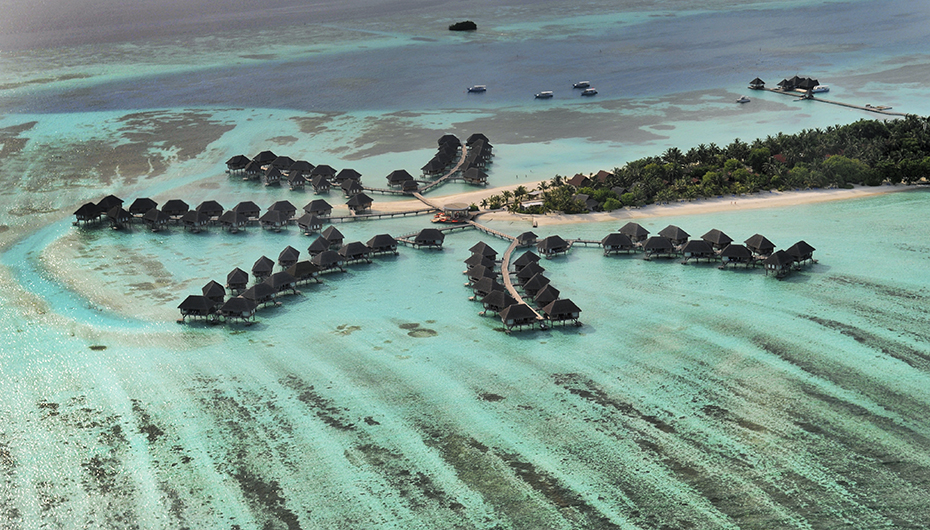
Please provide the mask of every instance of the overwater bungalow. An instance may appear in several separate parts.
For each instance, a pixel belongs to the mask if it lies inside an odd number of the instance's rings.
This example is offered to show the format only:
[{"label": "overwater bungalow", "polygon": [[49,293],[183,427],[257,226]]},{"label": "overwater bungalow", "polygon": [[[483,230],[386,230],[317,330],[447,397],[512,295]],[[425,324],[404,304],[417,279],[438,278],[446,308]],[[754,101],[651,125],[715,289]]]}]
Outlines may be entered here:
[{"label": "overwater bungalow", "polygon": [[786,250],[787,254],[791,257],[794,262],[800,265],[805,262],[815,262],[812,256],[812,253],[817,250],[803,240],[797,242]]},{"label": "overwater bungalow", "polygon": [[218,313],[227,320],[234,320],[251,321],[254,317],[257,305],[252,301],[241,296],[237,296],[229,299],[219,308]]},{"label": "overwater bungalow", "polygon": [[117,206],[122,206],[124,202],[123,200],[113,195],[108,195],[96,203],[97,208],[101,212],[107,212],[113,208]]},{"label": "overwater bungalow", "polygon": [[474,255],[478,255],[486,257],[492,260],[496,260],[497,252],[490,246],[484,242],[479,242],[468,249]]},{"label": "overwater bungalow", "polygon": [[629,222],[619,229],[619,233],[627,235],[632,240],[634,244],[644,242],[649,236],[649,231],[637,223],[633,222]]},{"label": "overwater bungalow", "polygon": [[293,165],[295,161],[291,157],[287,156],[278,156],[271,162],[271,166],[277,169],[282,172],[287,171]]},{"label": "overwater bungalow", "polygon": [[128,211],[134,218],[140,218],[147,212],[153,208],[157,208],[157,202],[149,198],[138,198],[133,201]]},{"label": "overwater bungalow", "polygon": [[649,259],[656,257],[673,257],[678,253],[668,238],[660,236],[651,236],[643,244],[644,258]]},{"label": "overwater bungalow", "polygon": [[101,213],[96,204],[92,202],[89,202],[84,204],[74,212],[76,219],[76,224],[94,222],[100,219]]},{"label": "overwater bungalow", "polygon": [[540,261],[540,257],[531,251],[526,251],[514,261],[511,264],[516,272],[518,272],[527,265],[531,263],[536,263]]},{"label": "overwater bungalow", "polygon": [[504,290],[505,288],[502,284],[497,281],[496,278],[485,276],[472,283],[471,287],[475,296],[479,298],[482,298],[494,290]]},{"label": "overwater bungalow", "polygon": [[532,276],[527,280],[523,282],[522,287],[523,290],[528,296],[533,297],[542,289],[547,286],[550,282],[549,278],[546,277],[543,272],[538,272]]},{"label": "overwater bungalow", "polygon": [[538,307],[542,307],[559,298],[560,291],[550,284],[546,284],[533,296],[533,300]]},{"label": "overwater bungalow", "polygon": [[373,202],[372,198],[363,192],[360,192],[350,197],[346,204],[349,210],[354,214],[359,214],[370,210],[372,206]]},{"label": "overwater bungalow", "polygon": [[278,264],[282,269],[286,269],[295,263],[299,260],[299,251],[291,246],[288,246],[280,252],[278,259]]},{"label": "overwater bungalow", "polygon": [[340,186],[343,192],[344,196],[351,197],[360,193],[363,193],[364,189],[359,181],[354,179],[346,179],[341,182]]},{"label": "overwater bungalow", "polygon": [[536,247],[538,252],[544,257],[548,258],[559,254],[568,252],[570,246],[564,239],[557,235],[551,235],[540,241],[538,241]]},{"label": "overwater bungalow", "polygon": [[443,160],[438,156],[434,156],[428,163],[421,167],[421,172],[424,177],[435,177],[443,174],[449,162]]},{"label": "overwater bungalow", "polygon": [[219,218],[219,222],[225,230],[231,233],[238,233],[239,230],[245,227],[248,223],[248,219],[243,215],[232,210],[230,210],[223,213]]},{"label": "overwater bungalow", "polygon": [[471,146],[475,143],[479,141],[484,141],[485,143],[489,143],[488,138],[482,133],[472,133],[466,140],[466,146]]},{"label": "overwater bungalow", "polygon": [[133,218],[131,214],[120,206],[114,206],[108,210],[106,214],[111,223],[111,228],[118,229],[131,222]]},{"label": "overwater bungalow", "polygon": [[727,234],[717,229],[713,229],[701,236],[701,239],[707,242],[715,251],[719,251],[723,249],[733,241]]},{"label": "overwater bungalow", "polygon": [[275,210],[268,210],[258,219],[262,229],[273,230],[278,233],[283,229],[287,229],[287,218],[283,212]]},{"label": "overwater bungalow", "polygon": [[617,232],[613,232],[605,236],[601,241],[605,256],[622,252],[632,252],[635,248],[633,241],[625,234]]},{"label": "overwater bungalow", "polygon": [[765,257],[771,255],[775,248],[775,245],[765,237],[759,234],[755,234],[743,242],[756,256]]},{"label": "overwater bungalow", "polygon": [[681,253],[684,258],[682,262],[684,265],[690,260],[699,260],[703,259],[710,260],[717,260],[717,254],[710,243],[703,239],[697,240],[690,240],[681,247]]},{"label": "overwater bungalow", "polygon": [[157,232],[166,226],[170,220],[170,217],[167,213],[156,208],[152,208],[144,214],[142,218],[144,222],[152,232]]},{"label": "overwater bungalow", "polygon": [[538,236],[534,232],[528,231],[520,234],[515,238],[517,243],[517,247],[525,247],[532,246],[536,245]]},{"label": "overwater bungalow", "polygon": [[744,245],[734,244],[730,244],[719,253],[722,264],[720,268],[725,268],[729,265],[743,264],[747,266],[754,265],[755,263],[752,251]]},{"label": "overwater bungalow", "polygon": [[218,221],[219,217],[224,213],[224,209],[216,200],[209,200],[201,202],[196,208],[196,211],[206,215],[211,222]]},{"label": "overwater bungalow", "polygon": [[262,165],[260,162],[252,160],[246,166],[242,171],[243,176],[243,180],[254,180],[259,179],[263,175],[265,171],[262,167]]},{"label": "overwater bungalow", "polygon": [[296,214],[297,209],[290,201],[286,200],[282,200],[274,202],[270,208],[269,206],[269,211],[278,211],[282,213],[286,222],[293,218]]},{"label": "overwater bungalow", "polygon": [[267,168],[262,176],[262,183],[266,186],[277,185],[284,177],[283,173],[276,167],[271,166]]},{"label": "overwater bungalow", "polygon": [[485,310],[483,314],[489,311],[496,313],[499,313],[507,307],[516,304],[516,300],[502,288],[493,290],[486,295],[480,300]]},{"label": "overwater bungalow", "polygon": [[414,180],[403,181],[400,186],[401,190],[405,193],[411,194],[419,190],[419,183]]},{"label": "overwater bungalow", "polygon": [[189,205],[181,199],[171,199],[162,206],[162,211],[169,215],[170,219],[176,222],[180,221],[182,216],[189,211]]},{"label": "overwater bungalow", "polygon": [[205,229],[210,222],[210,217],[203,213],[196,210],[190,210],[181,217],[181,222],[185,229],[193,233],[198,233],[202,230]]},{"label": "overwater bungalow", "polygon": [[401,187],[403,183],[407,181],[414,180],[412,176],[404,169],[395,170],[388,174],[386,178],[390,187]]},{"label": "overwater bungalow", "polygon": [[415,248],[425,247],[432,248],[441,249],[444,241],[444,233],[438,229],[430,228],[424,228],[416,235],[413,244]]},{"label": "overwater bungalow", "polygon": [[322,229],[322,221],[318,216],[306,213],[297,219],[297,225],[304,234],[308,235],[314,232],[317,232]]},{"label": "overwater bungalow", "polygon": [[545,272],[545,269],[537,263],[533,262],[526,265],[519,270],[516,274],[518,282],[522,284],[531,278],[536,274]]},{"label": "overwater bungalow", "polygon": [[303,173],[299,171],[291,170],[287,172],[287,180],[289,188],[291,191],[302,190],[306,186],[307,180]]},{"label": "overwater bungalow", "polygon": [[473,254],[464,260],[468,270],[472,268],[479,265],[492,268],[496,265],[495,261],[489,257],[483,256],[480,254]]},{"label": "overwater bungalow", "polygon": [[326,250],[313,256],[310,261],[321,268],[321,272],[337,270],[344,272],[346,271],[342,266],[344,259],[338,252],[331,250]]},{"label": "overwater bungalow", "polygon": [[750,81],[748,88],[755,90],[760,90],[765,88],[765,84],[764,81],[757,77]]},{"label": "overwater bungalow", "polygon": [[397,255],[397,243],[396,239],[388,234],[380,234],[371,238],[367,243],[371,255],[384,254],[391,253]]},{"label": "overwater bungalow", "polygon": [[674,225],[669,225],[662,229],[658,234],[659,236],[667,238],[675,247],[679,247],[687,242],[690,235],[682,229]]},{"label": "overwater bungalow", "polygon": [[311,171],[313,170],[315,166],[309,162],[305,160],[296,160],[288,169],[287,167],[288,172],[298,172],[307,179],[310,175]]},{"label": "overwater bungalow", "polygon": [[246,217],[249,222],[257,222],[259,219],[261,210],[253,201],[242,201],[231,210]]},{"label": "overwater bungalow", "polygon": [[295,278],[297,284],[313,281],[319,282],[318,276],[322,268],[308,260],[299,261],[287,269],[287,272]]},{"label": "overwater bungalow", "polygon": [[551,323],[572,321],[576,325],[580,325],[579,320],[581,309],[569,299],[557,299],[542,307],[542,311],[544,315]]},{"label": "overwater bungalow", "polygon": [[489,268],[482,265],[478,265],[471,268],[466,271],[466,275],[472,285],[483,278],[490,278],[495,279],[499,276],[493,268]]},{"label": "overwater bungalow", "polygon": [[252,158],[252,161],[256,162],[262,165],[270,164],[278,157],[271,150],[266,150],[259,153]]},{"label": "overwater bungalow", "polygon": [[351,180],[360,181],[362,176],[359,172],[353,169],[349,168],[344,168],[337,173],[334,177],[333,180],[338,183],[342,183],[346,180]]},{"label": "overwater bungalow", "polygon": [[369,250],[367,246],[359,241],[350,242],[339,248],[338,252],[343,258],[345,263],[363,262],[371,263],[371,259],[369,257]]},{"label": "overwater bungalow", "polygon": [[293,275],[286,271],[280,271],[273,274],[263,282],[275,290],[276,296],[289,291],[293,294],[297,294],[296,285],[297,280]]},{"label": "overwater bungalow", "polygon": [[226,289],[216,281],[212,280],[202,288],[202,294],[217,306],[222,305],[226,297]]},{"label": "overwater bungalow", "polygon": [[237,174],[243,171],[250,161],[250,159],[244,155],[240,154],[232,157],[226,161],[227,173],[233,174]]},{"label": "overwater bungalow", "polygon": [[265,256],[261,256],[253,265],[251,272],[256,281],[258,282],[262,281],[273,273],[274,263],[271,259]]},{"label": "overwater bungalow", "polygon": [[500,311],[499,315],[506,328],[511,331],[514,327],[521,328],[525,326],[534,326],[537,320],[536,314],[529,306],[524,303],[510,305]]},{"label": "overwater bungalow", "polygon": [[440,148],[444,146],[450,146],[456,149],[460,148],[461,142],[459,138],[452,134],[444,134],[438,139],[437,143]]},{"label": "overwater bungalow", "polygon": [[344,237],[342,233],[334,226],[330,225],[321,232],[321,236],[325,238],[330,244],[329,248],[335,250],[339,248],[343,245]]},{"label": "overwater bungalow", "polygon": [[249,276],[247,272],[237,267],[227,275],[227,279],[226,288],[238,294],[245,290],[248,286]]},{"label": "overwater bungalow", "polygon": [[201,295],[189,295],[181,303],[178,307],[180,311],[182,323],[187,317],[200,318],[209,318],[216,313],[216,304],[205,296]]},{"label": "overwater bungalow", "polygon": [[322,175],[316,175],[312,176],[310,182],[313,188],[315,193],[325,193],[329,191],[331,187],[331,183],[328,178]]},{"label": "overwater bungalow", "polygon": [[244,291],[240,296],[254,303],[256,307],[262,306],[269,303],[272,303],[277,291],[270,285],[263,282],[261,283],[257,283]]},{"label": "overwater bungalow", "polygon": [[476,167],[470,167],[462,173],[463,180],[467,183],[475,185],[486,185],[488,181],[488,177],[487,173]]},{"label": "overwater bungalow", "polygon": [[317,176],[323,176],[328,180],[332,180],[338,172],[331,166],[326,164],[322,164],[313,168],[310,173],[311,178]]},{"label": "overwater bungalow", "polygon": [[332,211],[332,206],[323,199],[316,199],[304,206],[303,210],[307,213],[312,215],[316,215],[320,217],[327,217],[331,215]]},{"label": "overwater bungalow", "polygon": [[311,257],[319,254],[330,249],[330,242],[326,238],[322,236],[318,236],[308,247],[308,253]]},{"label": "overwater bungalow", "polygon": [[763,263],[766,275],[771,273],[777,278],[783,277],[790,273],[794,261],[790,255],[785,250],[778,250],[765,259]]}]

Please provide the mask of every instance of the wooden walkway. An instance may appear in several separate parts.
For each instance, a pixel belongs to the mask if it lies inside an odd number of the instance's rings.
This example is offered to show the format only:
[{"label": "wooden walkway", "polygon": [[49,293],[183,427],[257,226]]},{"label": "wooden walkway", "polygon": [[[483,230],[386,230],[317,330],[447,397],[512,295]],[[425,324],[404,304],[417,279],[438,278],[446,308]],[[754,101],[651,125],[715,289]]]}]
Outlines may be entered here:
[{"label": "wooden walkway", "polygon": [[[503,283],[509,294],[513,297],[517,304],[525,304],[524,300],[515,288],[510,277],[509,264],[513,252],[517,247],[518,241],[514,237],[510,244],[504,252],[502,256],[501,268]],[[535,315],[537,322],[541,322],[545,320],[532,305],[526,304],[532,310]]]},{"label": "wooden walkway", "polygon": [[467,148],[465,144],[461,144],[461,149],[462,153],[460,159],[457,164],[444,175],[420,189],[420,193],[424,193],[450,179],[456,174],[465,162],[467,152]]},{"label": "wooden walkway", "polygon": [[[450,232],[456,230],[470,229],[474,227],[467,223],[462,223],[455,225],[442,227],[437,229],[441,232]],[[414,245],[414,239],[419,233],[420,231],[402,235],[396,238],[395,239],[399,242],[410,245]]]},{"label": "wooden walkway", "polygon": [[516,238],[507,234],[490,228],[486,226],[471,220],[468,221],[468,225],[469,224],[480,231],[488,234],[502,239],[509,242],[517,240]]},{"label": "wooden walkway", "polygon": [[585,246],[591,245],[594,246],[601,247],[601,241],[596,240],[576,239],[569,239],[565,241],[571,246],[578,244]]},{"label": "wooden walkway", "polygon": [[[375,213],[359,214],[344,216],[321,218],[322,221],[330,221],[334,222],[339,221],[349,221],[375,219],[389,218],[422,215],[429,214],[436,210],[432,208],[422,209],[406,211]],[[295,222],[297,220],[291,220]]]},{"label": "wooden walkway", "polygon": [[809,98],[804,98],[805,93],[794,91],[783,91],[778,89],[768,88],[764,88],[763,90],[796,98],[822,102],[854,109],[861,110],[886,115],[906,117],[909,114],[897,112],[893,112],[870,106],[861,106],[833,100],[823,99],[817,96]]}]

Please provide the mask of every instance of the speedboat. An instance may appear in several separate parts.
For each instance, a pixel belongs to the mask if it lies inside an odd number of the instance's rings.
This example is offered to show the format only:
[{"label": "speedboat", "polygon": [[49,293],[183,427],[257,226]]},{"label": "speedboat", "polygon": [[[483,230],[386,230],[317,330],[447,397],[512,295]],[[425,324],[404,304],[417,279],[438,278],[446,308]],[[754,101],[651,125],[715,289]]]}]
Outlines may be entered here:
[{"label": "speedboat", "polygon": [[594,88],[586,88],[581,94],[581,96],[592,96],[597,94],[598,93],[596,89]]},{"label": "speedboat", "polygon": [[553,96],[553,92],[551,91],[543,91],[536,94],[535,93],[535,98],[540,99],[552,98]]},{"label": "speedboat", "polygon": [[830,90],[828,85],[818,85],[812,88],[811,91],[813,93],[822,93],[829,92],[829,89]]},{"label": "speedboat", "polygon": [[747,96],[743,95],[744,96],[740,96],[736,101],[738,103],[747,103],[751,101]]},{"label": "speedboat", "polygon": [[486,85],[475,85],[470,87],[466,90],[469,92],[485,92],[487,89]]},{"label": "speedboat", "polygon": [[580,81],[573,84],[573,88],[580,89],[584,89],[590,87],[590,82],[588,81]]}]

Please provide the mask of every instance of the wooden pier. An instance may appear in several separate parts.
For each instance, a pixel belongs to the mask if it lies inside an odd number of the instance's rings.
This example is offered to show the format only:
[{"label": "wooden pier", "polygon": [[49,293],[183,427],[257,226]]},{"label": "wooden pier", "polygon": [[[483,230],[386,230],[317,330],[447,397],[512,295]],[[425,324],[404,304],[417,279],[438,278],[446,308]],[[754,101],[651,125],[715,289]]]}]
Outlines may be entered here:
[{"label": "wooden pier", "polygon": [[415,210],[377,213],[358,214],[354,215],[321,218],[320,220],[332,222],[343,221],[341,222],[350,221],[389,218],[422,215],[432,213],[437,209],[433,208]]},{"label": "wooden pier", "polygon": [[478,230],[485,233],[504,240],[510,242],[515,242],[516,238],[507,234],[490,228],[486,226],[476,222],[472,220],[466,222]]},{"label": "wooden pier", "polygon": [[787,91],[771,88],[763,88],[754,90],[764,90],[775,93],[793,97],[802,100],[817,101],[859,110],[885,115],[905,117],[909,114],[898,112],[894,112],[873,106],[861,106],[838,101],[825,99],[812,95],[808,98],[805,92],[793,90]]},{"label": "wooden pier", "polygon": [[[505,288],[508,292],[518,304],[525,304],[523,298],[517,291],[514,286],[510,276],[509,265],[512,254],[517,247],[518,243],[516,238],[512,238],[511,243],[502,255],[501,268],[503,284]],[[535,315],[536,321],[541,323],[546,321],[532,305],[526,304],[532,311]],[[477,226],[481,226],[475,223],[471,223]]]}]

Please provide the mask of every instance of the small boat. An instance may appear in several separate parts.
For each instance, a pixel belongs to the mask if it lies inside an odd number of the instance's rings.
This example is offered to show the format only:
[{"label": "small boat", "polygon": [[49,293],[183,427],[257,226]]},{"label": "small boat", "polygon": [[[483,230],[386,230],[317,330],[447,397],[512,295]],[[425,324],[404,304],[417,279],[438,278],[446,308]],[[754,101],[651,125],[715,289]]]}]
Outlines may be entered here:
[{"label": "small boat", "polygon": [[540,99],[552,98],[553,96],[553,92],[551,91],[543,91],[535,94],[535,98]]},{"label": "small boat", "polygon": [[431,221],[433,223],[460,223],[464,222],[464,220],[453,217],[445,213],[437,213]]},{"label": "small boat", "polygon": [[486,85],[475,85],[470,87],[466,90],[469,92],[485,92],[487,89]]},{"label": "small boat", "polygon": [[594,88],[586,88],[581,94],[581,96],[592,96],[597,94],[598,93],[596,89]]},{"label": "small boat", "polygon": [[751,101],[747,96],[743,95],[736,100],[737,103],[747,103]]},{"label": "small boat", "polygon": [[573,84],[573,88],[580,89],[582,89],[590,87],[590,82],[588,81],[580,81]]},{"label": "small boat", "polygon": [[822,93],[829,92],[830,89],[828,85],[818,85],[812,88],[811,91],[813,93]]},{"label": "small boat", "polygon": [[871,110],[883,111],[890,110],[894,107],[889,106],[881,105],[874,106],[869,104],[865,104],[864,108]]}]

